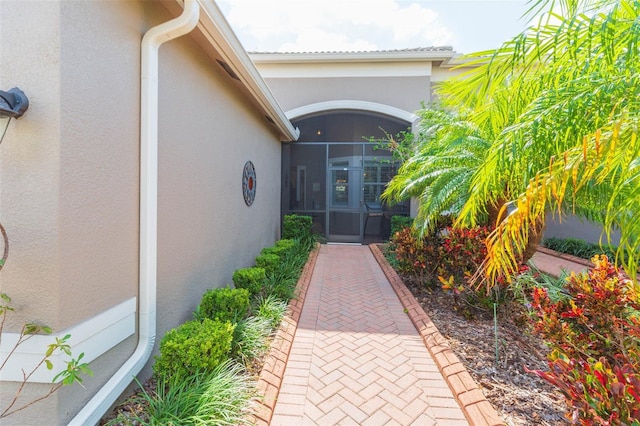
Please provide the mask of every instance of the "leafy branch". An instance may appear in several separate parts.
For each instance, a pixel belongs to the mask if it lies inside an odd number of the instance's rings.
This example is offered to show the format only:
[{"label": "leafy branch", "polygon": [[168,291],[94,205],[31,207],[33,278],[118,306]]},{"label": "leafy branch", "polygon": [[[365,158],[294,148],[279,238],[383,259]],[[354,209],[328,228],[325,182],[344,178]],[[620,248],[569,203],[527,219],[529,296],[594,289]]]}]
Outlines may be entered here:
[{"label": "leafy branch", "polygon": [[[82,382],[81,374],[93,375],[87,363],[81,363],[84,353],[75,358],[66,361],[67,367],[53,377],[53,383],[46,394],[16,407],[18,400],[30,378],[44,364],[48,370],[53,370],[54,366],[50,358],[60,352],[72,357],[71,346],[67,343],[72,335],[68,334],[63,337],[55,337],[55,341],[47,346],[47,350],[37,364],[29,371],[22,370],[22,380],[12,399],[6,408],[0,407],[0,419],[4,418],[23,410],[50,396],[63,386]],[[0,359],[0,372],[20,346],[37,334],[44,334],[48,335],[52,333],[52,329],[45,325],[30,322],[23,325],[16,342],[5,357]],[[8,313],[16,311],[11,305],[11,298],[5,293],[0,292],[0,345]],[[5,264],[9,251],[9,242],[5,228],[0,223],[0,234],[4,242],[4,248],[3,255],[0,259],[0,271]]]},{"label": "leafy branch", "polygon": [[[55,337],[55,341],[48,345],[47,349],[40,361],[29,371],[22,370],[23,378],[10,403],[0,413],[0,419],[21,411],[50,396],[63,386],[82,382],[81,374],[93,375],[87,363],[81,363],[84,353],[79,354],[77,359],[73,358],[66,362],[67,367],[53,378],[54,383],[46,394],[16,407],[17,402],[28,381],[39,368],[44,364],[48,370],[53,370],[54,366],[51,360],[52,355],[60,352],[72,357],[71,348],[67,341],[72,337],[69,333],[63,337]],[[28,323],[22,326],[18,339],[4,359],[0,359],[0,371],[4,368],[11,357],[22,344],[37,334],[42,333],[47,335],[52,333],[51,327],[34,323]],[[9,305],[11,299],[6,293],[0,293],[0,299],[2,303],[0,307],[0,337],[2,333],[8,312],[15,312],[14,308]]]}]

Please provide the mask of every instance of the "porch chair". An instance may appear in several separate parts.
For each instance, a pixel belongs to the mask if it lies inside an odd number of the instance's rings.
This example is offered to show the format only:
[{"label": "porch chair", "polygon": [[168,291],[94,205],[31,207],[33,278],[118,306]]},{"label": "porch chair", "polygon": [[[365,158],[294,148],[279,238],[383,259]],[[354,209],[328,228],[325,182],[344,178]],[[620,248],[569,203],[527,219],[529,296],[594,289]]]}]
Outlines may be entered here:
[{"label": "porch chair", "polygon": [[378,233],[379,236],[382,232],[382,228],[384,216],[382,204],[364,203],[365,208],[366,210],[365,215],[365,220],[363,232],[363,235],[366,235],[368,221],[370,217],[380,217],[380,223]]}]

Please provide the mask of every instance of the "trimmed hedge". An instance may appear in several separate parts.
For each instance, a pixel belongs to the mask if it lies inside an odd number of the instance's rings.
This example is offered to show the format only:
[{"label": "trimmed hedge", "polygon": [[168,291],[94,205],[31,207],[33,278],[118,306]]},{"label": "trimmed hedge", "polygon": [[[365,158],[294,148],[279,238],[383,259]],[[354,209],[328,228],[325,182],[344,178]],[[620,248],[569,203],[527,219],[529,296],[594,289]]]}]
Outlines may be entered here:
[{"label": "trimmed hedge", "polygon": [[292,215],[285,215],[283,219],[282,236],[283,239],[297,239],[304,240],[313,239],[312,226],[313,224],[311,215],[309,216],[290,214]]},{"label": "trimmed hedge", "polygon": [[265,248],[261,251],[261,255],[270,254],[276,255],[280,258],[282,258],[286,256],[287,250],[284,248],[280,248],[274,245],[274,246],[269,247]]},{"label": "trimmed hedge", "polygon": [[167,332],[160,343],[160,357],[156,357],[156,361],[153,368],[156,374],[171,380],[180,380],[202,371],[210,371],[228,359],[234,335],[235,325],[229,322],[221,322],[208,319],[201,321],[189,321]]},{"label": "trimmed hedge", "polygon": [[235,323],[244,318],[248,312],[249,306],[249,290],[242,288],[233,289],[229,288],[218,288],[216,289],[208,290],[202,297],[198,311],[203,318],[224,322],[229,321]]},{"label": "trimmed hedge", "polygon": [[296,248],[296,244],[295,240],[291,239],[282,239],[278,241],[277,241],[274,248],[276,249],[273,253],[280,255],[281,252],[283,255],[287,255],[292,252]]},{"label": "trimmed hedge", "polygon": [[262,254],[256,258],[256,265],[261,268],[265,270],[267,275],[272,273],[276,271],[280,262],[281,258],[276,254],[271,253],[264,250]]},{"label": "trimmed hedge", "polygon": [[245,268],[236,270],[233,275],[232,279],[236,288],[242,288],[248,290],[251,296],[257,294],[262,290],[266,276],[266,272],[264,268],[260,267],[253,267],[251,268]]}]

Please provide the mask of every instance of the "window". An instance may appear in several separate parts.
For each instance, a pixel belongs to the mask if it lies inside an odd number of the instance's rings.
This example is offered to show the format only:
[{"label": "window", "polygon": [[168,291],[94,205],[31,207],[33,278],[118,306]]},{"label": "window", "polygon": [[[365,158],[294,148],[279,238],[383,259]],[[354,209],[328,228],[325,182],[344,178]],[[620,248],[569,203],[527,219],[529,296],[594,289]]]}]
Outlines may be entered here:
[{"label": "window", "polygon": [[380,197],[387,184],[395,174],[396,169],[395,164],[377,161],[366,161],[363,172],[364,182],[364,202],[376,204],[380,204]]}]

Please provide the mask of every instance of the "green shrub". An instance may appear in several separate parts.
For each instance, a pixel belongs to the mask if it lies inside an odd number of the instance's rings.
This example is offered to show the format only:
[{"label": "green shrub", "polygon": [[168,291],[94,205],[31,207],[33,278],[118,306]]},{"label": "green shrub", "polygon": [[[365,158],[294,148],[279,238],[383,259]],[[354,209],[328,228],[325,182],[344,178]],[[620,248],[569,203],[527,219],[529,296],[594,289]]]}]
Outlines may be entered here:
[{"label": "green shrub", "polygon": [[551,237],[543,240],[543,245],[552,250],[582,258],[589,259],[598,254],[606,254],[611,259],[615,259],[615,248],[608,245],[602,245],[590,243],[579,239],[571,238],[561,238]]},{"label": "green shrub", "polygon": [[[291,248],[289,247],[282,246],[278,246],[276,242],[276,245],[264,248],[261,252],[261,254],[274,254],[280,257],[281,258],[285,257],[290,252]],[[292,240],[284,240],[287,241],[294,241]]]},{"label": "green shrub", "polygon": [[221,322],[208,319],[201,321],[189,321],[174,329],[167,332],[160,342],[160,357],[156,357],[156,362],[153,370],[161,377],[165,377],[171,380],[180,380],[193,375],[201,371],[211,371],[227,359],[231,348],[235,326],[229,322]]},{"label": "green shrub", "polygon": [[219,288],[207,291],[202,297],[201,302],[198,308],[199,314],[201,318],[206,318],[223,322],[225,321],[236,322],[245,317],[248,311],[249,305],[249,290],[242,288],[237,289],[225,288]]},{"label": "green shrub", "polygon": [[391,217],[390,235],[392,239],[396,232],[400,231],[404,228],[411,228],[413,224],[414,218],[407,216],[395,215]]},{"label": "green shrub", "polygon": [[256,258],[256,264],[258,267],[263,268],[268,275],[272,273],[277,270],[280,262],[280,256],[269,252],[264,252],[264,249],[262,254]]},{"label": "green shrub", "polygon": [[296,240],[292,239],[282,239],[277,241],[275,245],[273,253],[283,256],[289,255],[289,254],[296,249]]},{"label": "green shrub", "polygon": [[266,276],[265,268],[260,267],[254,267],[250,268],[239,269],[234,272],[232,280],[236,288],[242,288],[248,290],[251,296],[257,294],[262,290]]},{"label": "green shrub", "polygon": [[313,225],[312,218],[309,216],[290,214],[292,215],[285,215],[283,219],[282,236],[283,239],[297,239],[306,240],[310,239],[313,240],[312,225]]},{"label": "green shrub", "polygon": [[302,269],[308,260],[309,253],[315,245],[315,237],[305,240],[300,238],[279,240],[274,246],[265,248],[261,252],[260,256],[256,257],[256,266],[264,269],[266,273],[263,289],[261,293],[265,295],[271,295],[283,301],[287,302],[294,296],[296,285]]},{"label": "green shrub", "polygon": [[272,255],[272,254],[277,256],[280,257],[277,253],[278,250],[274,247],[276,246],[269,246],[271,247],[266,247],[261,250],[260,255]]}]

